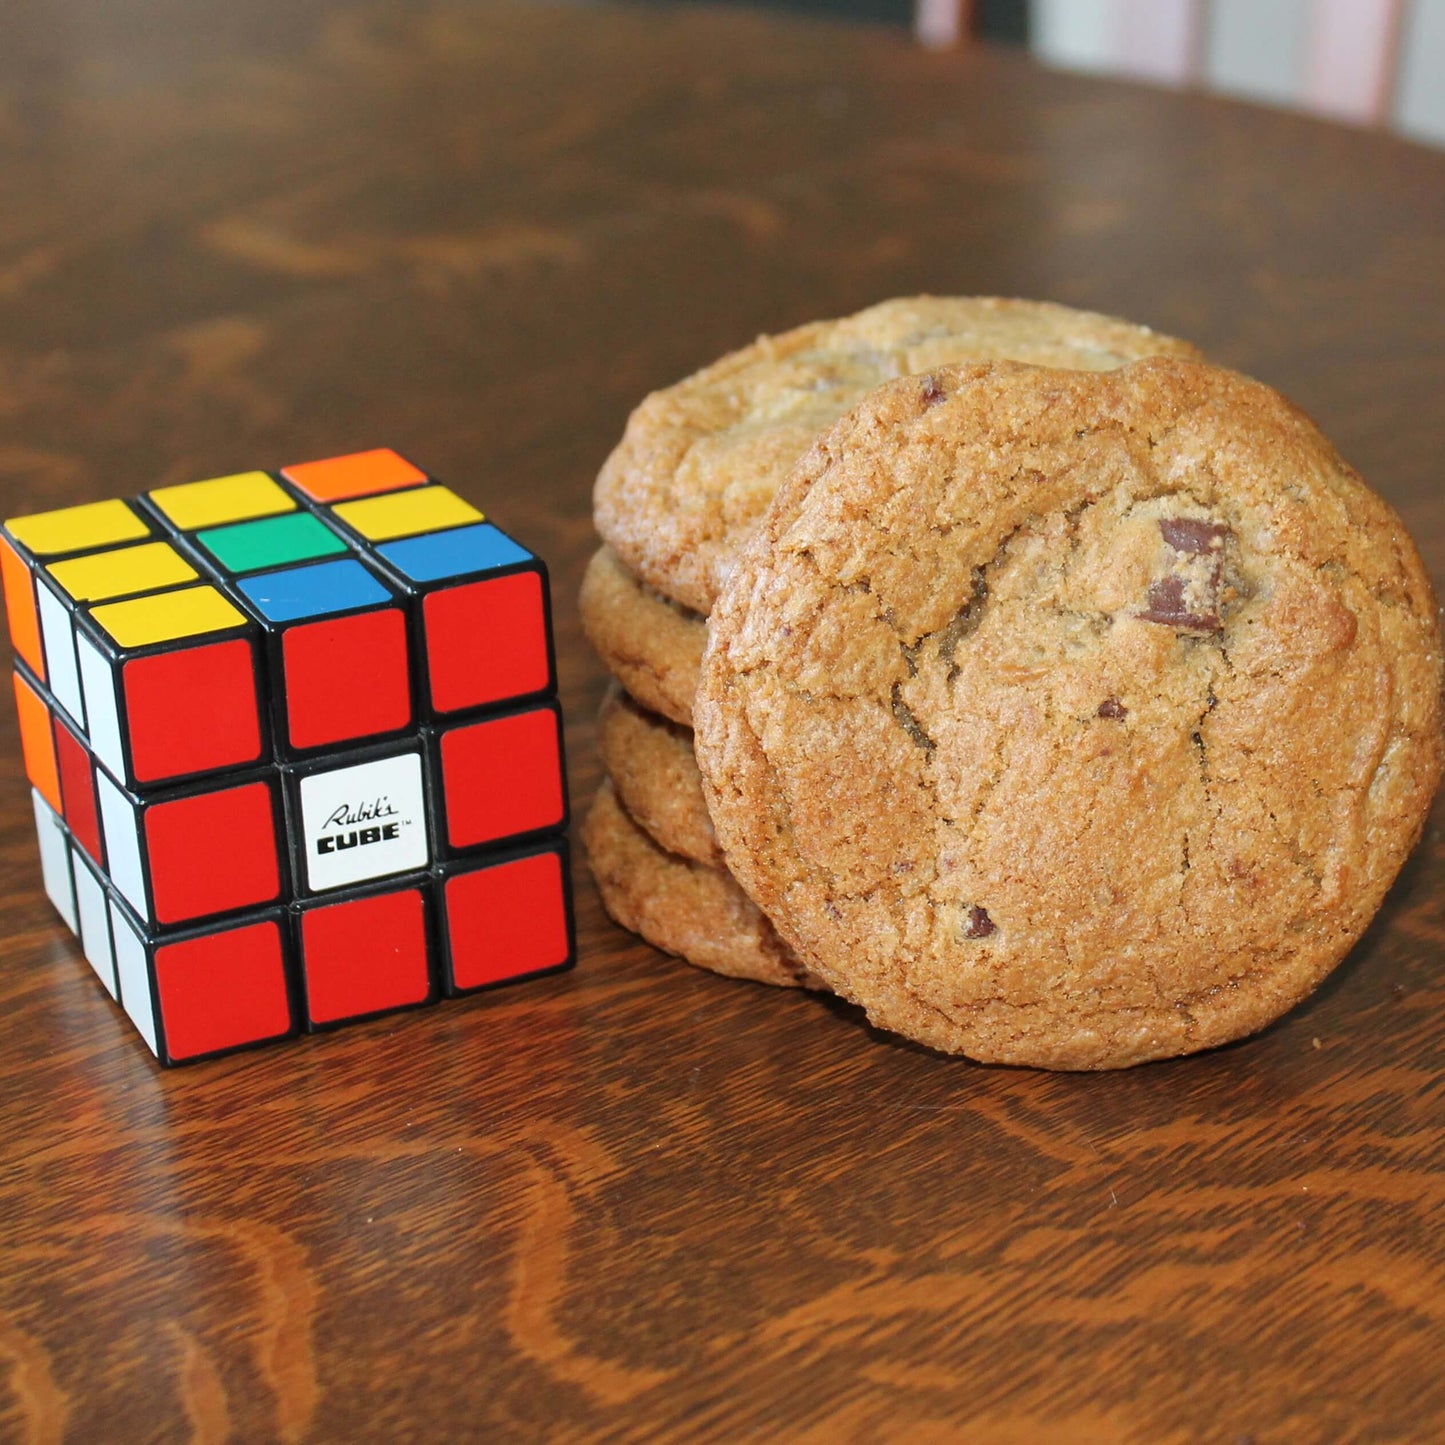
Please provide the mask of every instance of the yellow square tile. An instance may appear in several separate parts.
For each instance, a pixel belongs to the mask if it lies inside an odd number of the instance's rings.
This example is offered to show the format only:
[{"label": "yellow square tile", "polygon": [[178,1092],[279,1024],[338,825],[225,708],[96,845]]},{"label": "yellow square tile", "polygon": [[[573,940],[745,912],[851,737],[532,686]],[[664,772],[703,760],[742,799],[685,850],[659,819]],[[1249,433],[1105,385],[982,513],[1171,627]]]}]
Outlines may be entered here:
[{"label": "yellow square tile", "polygon": [[14,537],[37,557],[54,556],[141,539],[151,535],[151,528],[124,500],[114,499],[79,505],[7,520],[5,525]]},{"label": "yellow square tile", "polygon": [[192,530],[295,511],[297,503],[265,472],[254,471],[235,475],[156,489],[148,494],[150,500],[178,529]]},{"label": "yellow square tile", "polygon": [[225,630],[245,622],[246,617],[213,586],[196,586],[93,607],[90,616],[123,648],[135,648]]},{"label": "yellow square tile", "polygon": [[50,564],[45,570],[71,598],[79,602],[95,601],[170,588],[196,580],[199,574],[173,546],[162,541],[97,553]]},{"label": "yellow square tile", "polygon": [[335,514],[362,536],[373,542],[381,542],[469,524],[485,520],[484,514],[446,487],[435,485],[338,504],[334,509]]}]

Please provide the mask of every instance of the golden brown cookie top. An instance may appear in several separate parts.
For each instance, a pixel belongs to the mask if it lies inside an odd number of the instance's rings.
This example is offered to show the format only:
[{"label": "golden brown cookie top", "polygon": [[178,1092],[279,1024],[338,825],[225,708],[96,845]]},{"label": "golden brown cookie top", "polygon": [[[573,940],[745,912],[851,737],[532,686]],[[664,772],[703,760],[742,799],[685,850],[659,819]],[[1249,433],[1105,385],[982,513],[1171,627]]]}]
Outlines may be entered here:
[{"label": "golden brown cookie top", "polygon": [[736,550],[756,525],[788,470],[816,436],[876,387],[891,379],[950,363],[1008,360],[1100,371],[1155,353],[1194,357],[1199,354],[1185,342],[1109,317],[1048,303],[1008,299],[915,297],[887,301],[844,319],[814,323],[751,344],[640,403],[597,479],[593,506],[598,531],[640,581],[706,615],[730,569]]},{"label": "golden brown cookie top", "polygon": [[1097,375],[1009,366],[944,368],[882,387],[816,443],[789,479],[714,610],[695,716],[697,753],[727,863],[810,969],[886,1028],[978,1059],[1069,1068],[1112,1067],[1207,1047],[1259,1029],[1307,994],[1360,936],[1419,834],[1441,770],[1439,629],[1430,584],[1397,515],[1348,468],[1310,422],[1268,387],[1204,364],[1161,359]]}]

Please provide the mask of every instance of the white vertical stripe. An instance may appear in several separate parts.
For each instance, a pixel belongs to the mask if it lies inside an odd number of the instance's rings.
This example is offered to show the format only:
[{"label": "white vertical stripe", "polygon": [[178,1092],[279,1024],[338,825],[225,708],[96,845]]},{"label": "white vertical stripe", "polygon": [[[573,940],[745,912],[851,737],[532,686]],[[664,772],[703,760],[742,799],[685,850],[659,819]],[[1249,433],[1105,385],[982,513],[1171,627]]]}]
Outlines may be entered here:
[{"label": "white vertical stripe", "polygon": [[1033,48],[1044,62],[1064,68],[1124,74],[1176,84],[1191,78],[1195,65],[1199,0],[1034,0],[1031,10]]},{"label": "white vertical stripe", "polygon": [[1117,63],[1116,40],[1118,30],[1113,0],[1035,0],[1031,12],[1032,48],[1045,63],[1069,69],[1088,70],[1110,70]]},{"label": "white vertical stripe", "polygon": [[1212,0],[1205,52],[1205,71],[1212,88],[1254,99],[1285,104],[1295,103],[1300,92],[1308,21],[1307,0]]},{"label": "white vertical stripe", "polygon": [[69,845],[58,817],[35,789],[32,795],[44,890],[51,903],[72,932],[79,931],[72,877]]},{"label": "white vertical stripe", "polygon": [[43,649],[50,690],[61,705],[84,732],[85,712],[77,666],[74,628],[69,611],[48,587],[39,584],[37,590]]},{"label": "white vertical stripe", "polygon": [[121,735],[116,692],[117,680],[110,662],[82,632],[75,637],[91,747],[104,765],[119,778],[125,778],[126,772]]},{"label": "white vertical stripe", "polygon": [[96,777],[101,825],[110,877],[115,887],[145,921],[151,921],[139,833],[140,822],[135,808],[103,771],[97,771]]},{"label": "white vertical stripe", "polygon": [[156,1025],[150,987],[150,971],[145,946],[120,908],[111,902],[111,919],[121,1003],[153,1053],[159,1056]]},{"label": "white vertical stripe", "polygon": [[1196,0],[1118,0],[1116,18],[1120,73],[1180,85],[1191,77],[1196,63],[1196,29],[1199,17]]},{"label": "white vertical stripe", "polygon": [[109,913],[109,902],[103,886],[77,851],[72,858],[79,920],[79,934],[84,954],[109,994],[114,998],[118,995]]},{"label": "white vertical stripe", "polygon": [[1402,35],[1401,56],[1396,93],[1395,120],[1402,132],[1419,139],[1445,145],[1445,0],[1413,0],[1406,12]]}]

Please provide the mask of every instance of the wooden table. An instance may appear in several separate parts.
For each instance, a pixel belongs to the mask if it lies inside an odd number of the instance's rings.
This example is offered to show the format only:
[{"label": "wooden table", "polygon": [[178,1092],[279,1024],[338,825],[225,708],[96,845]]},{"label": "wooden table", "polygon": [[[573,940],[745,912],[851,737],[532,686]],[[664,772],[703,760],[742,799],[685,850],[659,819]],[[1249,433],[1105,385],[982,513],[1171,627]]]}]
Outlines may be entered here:
[{"label": "wooden table", "polygon": [[[164,1075],[154,1067],[43,900],[10,708],[0,802],[0,1435],[7,1439],[889,1439],[1206,1441],[1427,1440],[1445,1437],[1445,1022],[1440,815],[1364,942],[1315,998],[1261,1038],[1197,1058],[1093,1078],[980,1068],[877,1037],[846,1006],[705,977],[610,926],[578,868],[579,967],[570,975]],[[636,399],[755,334],[917,290],[1035,295],[1117,312],[1182,334],[1294,396],[1405,515],[1437,579],[1445,579],[1445,156],[1383,138],[1225,102],[1047,74],[1013,54],[924,54],[903,36],[723,12],[257,0],[110,4],[27,9],[0,48],[0,462],[4,515],[385,442],[417,457],[534,543],[552,562],[574,800],[585,806],[599,773],[591,720],[605,676],[581,640],[573,598],[591,537],[589,485]]]}]

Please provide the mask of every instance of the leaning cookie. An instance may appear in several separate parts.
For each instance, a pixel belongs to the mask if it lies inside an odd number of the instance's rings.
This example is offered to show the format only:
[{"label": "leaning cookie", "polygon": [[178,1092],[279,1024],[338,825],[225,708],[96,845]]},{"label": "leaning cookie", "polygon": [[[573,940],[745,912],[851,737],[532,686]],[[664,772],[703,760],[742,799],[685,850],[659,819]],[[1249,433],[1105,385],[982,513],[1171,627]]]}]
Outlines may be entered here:
[{"label": "leaning cookie", "polygon": [[1100,370],[1158,354],[1198,357],[1190,344],[1125,321],[1049,303],[994,298],[920,297],[889,300],[849,317],[806,325],[778,336],[766,336],[643,401],[630,417],[623,438],[601,470],[594,491],[595,526],[633,577],[705,617],[741,545],[761,518],[780,482],[814,438],[876,387],[891,379],[951,363],[1011,360],[1040,365]]},{"label": "leaning cookie", "polygon": [[627,813],[663,850],[718,869],[724,865],[705,803],[693,749],[691,731],[641,707],[615,683],[604,699],[598,714],[598,742],[603,764]]},{"label": "leaning cookie", "polygon": [[1431,586],[1398,516],[1360,481],[1311,423],[1266,386],[1202,364],[1156,359],[1098,376],[1004,366],[947,368],[881,388],[820,440],[788,481],[714,612],[696,709],[696,748],[727,864],[807,966],[886,1029],[981,1060],[1077,1069],[1121,1066],[1216,1045],[1259,1030],[1310,993],[1359,938],[1420,834],[1441,770],[1441,644]]},{"label": "leaning cookie", "polygon": [[785,987],[821,988],[793,957],[766,920],[725,872],[662,851],[624,812],[609,781],[602,782],[582,827],[583,845],[604,906],[616,923],[641,935],[654,946],[700,968],[729,977]]},{"label": "leaning cookie", "polygon": [[584,633],[608,669],[642,705],[680,725],[691,726],[692,702],[706,639],[703,619],[641,585],[618,561],[611,549],[604,546],[594,554],[585,571],[579,598],[579,611]]}]

